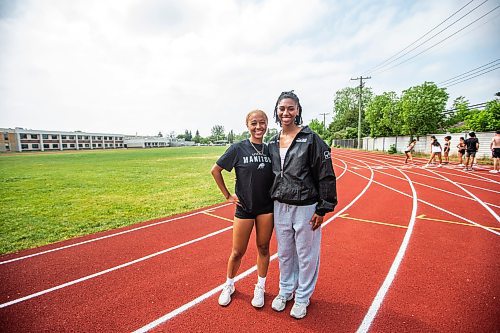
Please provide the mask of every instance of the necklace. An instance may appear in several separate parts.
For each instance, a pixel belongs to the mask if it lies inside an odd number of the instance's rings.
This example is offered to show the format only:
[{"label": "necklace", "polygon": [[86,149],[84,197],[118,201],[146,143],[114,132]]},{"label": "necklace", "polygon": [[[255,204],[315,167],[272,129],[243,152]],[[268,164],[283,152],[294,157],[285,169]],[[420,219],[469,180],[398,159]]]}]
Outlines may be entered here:
[{"label": "necklace", "polygon": [[262,150],[260,151],[257,149],[251,141],[250,139],[249,141],[250,143],[254,149],[257,153],[259,155],[263,155],[264,147],[265,146],[262,146]]}]

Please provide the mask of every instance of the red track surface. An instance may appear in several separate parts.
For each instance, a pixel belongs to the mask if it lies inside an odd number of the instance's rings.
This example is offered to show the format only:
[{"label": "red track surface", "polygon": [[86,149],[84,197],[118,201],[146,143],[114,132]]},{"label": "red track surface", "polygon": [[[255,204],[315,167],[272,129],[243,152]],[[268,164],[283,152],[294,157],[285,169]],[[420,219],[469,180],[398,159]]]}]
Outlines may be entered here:
[{"label": "red track surface", "polygon": [[[289,316],[290,302],[284,312],[278,314],[269,307],[278,290],[278,260],[271,261],[267,282],[266,306],[258,311],[250,305],[256,278],[255,265],[256,251],[252,242],[243,260],[232,303],[223,309],[217,303],[220,286],[225,281],[225,268],[231,245],[231,221],[234,207],[225,205],[211,207],[189,214],[168,218],[0,257],[0,327],[2,332],[77,331],[131,331],[148,328],[160,332],[239,332],[243,331],[332,332],[500,332],[500,195],[500,178],[484,169],[465,174],[453,165],[441,168],[422,169],[423,161],[415,167],[405,167],[401,158],[372,153],[334,149],[333,161],[338,179],[339,204],[334,214],[329,214],[323,232],[320,277],[305,319],[295,320]],[[273,238],[270,253],[276,253],[276,244]]]}]

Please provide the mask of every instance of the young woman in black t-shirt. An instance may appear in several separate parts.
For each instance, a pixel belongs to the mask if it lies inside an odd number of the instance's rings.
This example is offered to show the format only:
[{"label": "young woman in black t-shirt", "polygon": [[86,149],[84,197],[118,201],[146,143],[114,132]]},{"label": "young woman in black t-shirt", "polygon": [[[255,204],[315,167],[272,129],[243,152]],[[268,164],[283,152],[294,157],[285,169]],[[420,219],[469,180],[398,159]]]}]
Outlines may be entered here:
[{"label": "young woman in black t-shirt", "polygon": [[[233,238],[232,251],[228,261],[227,270],[227,280],[218,300],[220,305],[225,306],[231,302],[231,296],[235,290],[234,283],[234,278],[239,268],[242,258],[246,251],[248,243],[254,224],[256,229],[256,240],[258,252],[257,262],[258,280],[254,290],[254,296],[251,302],[253,306],[258,308],[263,307],[264,303],[265,282],[270,259],[269,250],[269,244],[273,229],[273,202],[270,196],[270,188],[274,179],[268,147],[263,142],[263,138],[267,130],[268,118],[262,110],[253,110],[246,116],[246,124],[251,136],[249,139],[233,144],[217,161],[212,168],[211,172],[219,188],[227,201],[236,204],[233,228]],[[235,194],[231,194],[225,184],[222,174],[222,170],[230,171],[235,168],[236,178]]]}]

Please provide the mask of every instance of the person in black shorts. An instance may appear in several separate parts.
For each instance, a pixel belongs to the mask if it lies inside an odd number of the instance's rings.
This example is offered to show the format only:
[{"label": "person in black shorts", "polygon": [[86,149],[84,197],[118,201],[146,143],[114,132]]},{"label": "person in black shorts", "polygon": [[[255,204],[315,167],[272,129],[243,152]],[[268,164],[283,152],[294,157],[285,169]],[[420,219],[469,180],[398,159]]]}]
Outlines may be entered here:
[{"label": "person in black shorts", "polygon": [[493,169],[488,172],[493,173],[499,173],[500,165],[500,131],[497,130],[495,135],[492,139],[490,143],[490,148],[492,152],[492,157],[494,165],[493,164]]},{"label": "person in black shorts", "polygon": [[417,139],[413,139],[406,148],[404,152],[406,156],[405,163],[406,164],[407,164],[409,159],[412,164],[414,163],[412,155],[412,151],[414,148],[417,142]]},{"label": "person in black shorts", "polygon": [[457,144],[459,160],[460,162],[459,167],[463,167],[464,166],[463,161],[463,157],[465,156],[466,152],[466,146],[464,137],[460,137],[459,142],[458,146]]},{"label": "person in black shorts", "polygon": [[[270,239],[273,231],[273,201],[270,196],[270,189],[274,179],[268,147],[263,142],[263,138],[267,130],[268,118],[262,110],[253,110],[246,116],[246,124],[250,134],[251,138],[231,145],[227,150],[217,161],[211,169],[211,173],[222,193],[229,202],[236,204],[233,228],[233,237],[232,248],[227,267],[227,278],[218,301],[221,306],[227,306],[231,301],[231,295],[235,292],[234,278],[239,268],[242,258],[245,253],[254,224],[256,231],[256,240],[258,252],[257,262],[258,280],[254,290],[254,296],[251,302],[254,307],[259,308],[264,306],[265,282],[270,259],[269,248]],[[231,194],[225,184],[222,174],[222,169],[230,172],[234,167],[236,175],[235,194]]]},{"label": "person in black shorts", "polygon": [[[473,169],[473,165],[474,159],[479,148],[479,141],[476,136],[474,131],[469,133],[469,138],[465,140],[466,150],[466,159],[464,171],[472,171]],[[472,157],[471,166],[470,170],[468,167],[471,156]]]},{"label": "person in black shorts", "polygon": [[448,164],[449,162],[449,157],[451,142],[452,137],[450,136],[445,136],[444,139],[445,143],[444,144],[444,156],[443,154],[444,159],[443,164]]}]

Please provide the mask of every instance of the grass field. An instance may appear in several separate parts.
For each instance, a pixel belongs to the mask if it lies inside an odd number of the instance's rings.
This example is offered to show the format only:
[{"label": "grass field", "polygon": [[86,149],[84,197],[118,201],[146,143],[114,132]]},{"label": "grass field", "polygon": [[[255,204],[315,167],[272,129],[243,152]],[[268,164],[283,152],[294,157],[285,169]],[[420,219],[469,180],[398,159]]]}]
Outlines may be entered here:
[{"label": "grass field", "polygon": [[[21,154],[0,154],[0,182],[2,186],[0,201],[0,253],[2,254],[42,245],[65,239],[188,211],[224,201],[210,173],[210,168],[227,147],[180,147],[176,148],[94,151]],[[229,190],[234,188],[234,173],[225,173]]]}]

